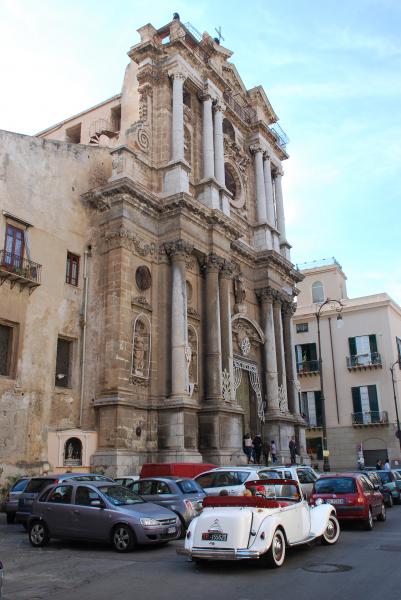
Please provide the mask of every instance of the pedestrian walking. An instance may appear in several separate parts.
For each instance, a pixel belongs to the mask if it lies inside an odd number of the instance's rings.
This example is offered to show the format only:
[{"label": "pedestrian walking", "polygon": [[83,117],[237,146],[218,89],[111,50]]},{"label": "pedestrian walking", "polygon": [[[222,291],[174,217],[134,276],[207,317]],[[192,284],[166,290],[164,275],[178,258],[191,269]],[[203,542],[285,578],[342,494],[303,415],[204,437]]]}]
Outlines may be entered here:
[{"label": "pedestrian walking", "polygon": [[264,463],[266,466],[269,464],[269,459],[271,448],[271,447],[268,441],[263,441],[262,444],[262,451],[263,455]]},{"label": "pedestrian walking", "polygon": [[254,437],[252,442],[253,446],[253,453],[254,463],[256,464],[260,464],[261,455],[262,451],[262,440],[260,435],[256,434]]},{"label": "pedestrian walking", "polygon": [[290,454],[291,464],[296,464],[296,456],[298,453],[295,438],[296,437],[292,436],[289,443],[289,448]]},{"label": "pedestrian walking", "polygon": [[274,464],[277,463],[277,450],[276,445],[274,440],[272,440],[270,446],[270,451],[272,459],[272,463]]},{"label": "pedestrian walking", "polygon": [[391,469],[390,463],[388,458],[387,458],[384,464],[384,470],[388,471],[392,470]]},{"label": "pedestrian walking", "polygon": [[247,457],[248,464],[251,462],[252,458],[252,439],[249,433],[246,433],[243,439],[243,450]]}]

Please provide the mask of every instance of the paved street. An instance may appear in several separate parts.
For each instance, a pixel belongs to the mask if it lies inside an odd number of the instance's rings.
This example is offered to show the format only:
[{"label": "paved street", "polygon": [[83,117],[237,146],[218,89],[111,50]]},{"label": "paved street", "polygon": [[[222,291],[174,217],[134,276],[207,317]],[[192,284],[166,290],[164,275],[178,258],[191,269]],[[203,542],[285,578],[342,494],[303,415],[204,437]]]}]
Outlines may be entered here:
[{"label": "paved street", "polygon": [[335,547],[329,548],[318,545],[298,548],[289,552],[284,567],[275,571],[262,568],[260,563],[215,563],[201,568],[176,554],[176,549],[182,542],[175,542],[166,547],[142,549],[126,555],[119,555],[106,546],[91,546],[82,544],[53,542],[45,549],[34,549],[30,546],[25,531],[17,525],[6,526],[4,516],[0,514],[0,556],[5,568],[4,600],[72,600],[108,600],[112,598],[154,600],[176,598],[211,600],[291,599],[306,600],[321,598],[325,600],[374,599],[398,600],[401,595],[401,507],[396,506],[388,512],[388,520],[384,523],[376,523],[373,532],[366,532],[357,527],[346,527]]}]

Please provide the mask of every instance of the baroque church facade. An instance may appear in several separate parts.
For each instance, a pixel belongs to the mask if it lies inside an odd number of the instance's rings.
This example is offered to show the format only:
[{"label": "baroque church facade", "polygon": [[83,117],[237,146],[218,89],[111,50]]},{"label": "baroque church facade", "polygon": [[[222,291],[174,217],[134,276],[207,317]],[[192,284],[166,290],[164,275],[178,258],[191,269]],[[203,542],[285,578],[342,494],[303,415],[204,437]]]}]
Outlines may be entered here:
[{"label": "baroque church facade", "polygon": [[[149,24],[139,29],[140,41],[131,48],[122,93],[31,138],[4,133],[3,144],[13,165],[29,152],[31,163],[22,170],[8,171],[3,191],[4,251],[1,270],[3,354],[8,356],[0,381],[0,403],[16,436],[3,444],[1,463],[26,468],[95,468],[111,474],[135,473],[143,462],[185,461],[235,465],[243,461],[242,440],[246,432],[276,442],[281,460],[288,460],[288,440],[295,434],[301,455],[305,453],[305,422],[300,413],[292,336],[292,319],[300,274],[290,261],[290,246],[286,238],[282,186],[282,162],[288,158],[276,115],[261,85],[247,91],[231,59],[232,53],[207,34],[200,35],[176,15],[172,22],[158,30]],[[43,258],[32,272],[18,270],[18,256],[31,265],[34,251]],[[38,171],[39,192],[27,194],[29,169]],[[30,235],[30,256],[18,244],[18,227],[25,242]],[[52,230],[53,260],[42,250]],[[38,330],[38,313],[47,305],[47,316]],[[46,262],[59,263],[58,276]],[[49,171],[63,180],[55,185]],[[40,282],[35,281],[40,266],[43,276]],[[48,213],[38,225],[38,214]]]}]

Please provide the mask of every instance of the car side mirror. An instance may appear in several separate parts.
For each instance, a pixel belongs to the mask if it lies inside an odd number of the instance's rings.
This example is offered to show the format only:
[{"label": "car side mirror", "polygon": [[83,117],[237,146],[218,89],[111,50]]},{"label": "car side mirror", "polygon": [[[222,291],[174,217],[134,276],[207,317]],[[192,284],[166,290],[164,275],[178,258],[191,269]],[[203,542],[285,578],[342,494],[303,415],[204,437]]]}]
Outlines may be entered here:
[{"label": "car side mirror", "polygon": [[90,505],[91,506],[100,508],[104,508],[104,503],[100,500],[91,500]]}]

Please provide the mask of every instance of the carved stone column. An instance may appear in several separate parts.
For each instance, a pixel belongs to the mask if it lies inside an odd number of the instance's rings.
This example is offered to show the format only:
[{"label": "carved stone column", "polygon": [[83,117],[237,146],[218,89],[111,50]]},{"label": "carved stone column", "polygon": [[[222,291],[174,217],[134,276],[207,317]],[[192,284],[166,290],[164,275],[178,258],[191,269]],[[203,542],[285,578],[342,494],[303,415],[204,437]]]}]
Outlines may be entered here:
[{"label": "carved stone column", "polygon": [[276,218],[274,206],[273,187],[271,175],[271,163],[269,155],[265,152],[263,155],[263,165],[264,179],[266,199],[267,211],[267,219],[268,223],[272,228],[276,228]]},{"label": "carved stone column", "polygon": [[292,332],[292,318],[296,309],[294,304],[291,302],[285,302],[283,305],[283,329],[284,347],[287,382],[287,391],[289,408],[290,412],[296,415],[300,414],[299,408],[298,395],[296,384],[295,352],[294,350]]},{"label": "carved stone column", "polygon": [[274,180],[275,192],[276,208],[277,218],[277,228],[280,233],[280,242],[281,244],[286,242],[285,220],[284,211],[284,207],[282,191],[282,186],[281,182],[283,174],[282,171],[277,170],[275,174]]},{"label": "carved stone column", "polygon": [[222,371],[221,367],[222,363],[221,344],[220,311],[219,290],[219,273],[223,260],[213,253],[208,256],[205,266],[206,270],[206,350],[205,355],[206,361],[206,399],[210,402],[219,402],[222,398]]},{"label": "carved stone column", "polygon": [[223,396],[226,401],[235,402],[233,360],[233,349],[231,319],[231,296],[230,289],[232,285],[233,271],[233,265],[228,261],[224,261],[221,271],[219,283],[220,301],[221,340],[222,362],[223,390]]},{"label": "carved stone column", "polygon": [[276,298],[273,303],[274,326],[276,349],[278,377],[278,384],[282,391],[282,398],[287,399],[286,378],[286,369],[284,349],[284,345],[282,321],[282,304],[280,300]]},{"label": "carved stone column", "polygon": [[172,119],[172,160],[184,160],[184,120],[183,97],[183,87],[186,77],[183,73],[172,73],[173,85],[173,96]]},{"label": "carved stone column", "polygon": [[255,174],[256,184],[256,203],[257,223],[263,223],[267,222],[266,200],[265,187],[263,168],[263,151],[261,147],[256,145],[251,147],[251,150],[254,155]]},{"label": "carved stone column", "polygon": [[265,341],[263,349],[264,355],[265,382],[267,397],[267,408],[269,412],[274,411],[279,411],[278,378],[275,332],[273,310],[273,294],[271,288],[267,288],[257,291],[258,298],[261,303],[263,328],[264,328]]},{"label": "carved stone column", "polygon": [[213,125],[212,102],[211,96],[207,94],[202,97],[203,105],[203,175],[204,179],[208,179],[213,178],[215,173],[214,168],[214,154],[213,131]]},{"label": "carved stone column", "polygon": [[171,307],[171,398],[178,398],[188,397],[189,389],[188,364],[188,340],[187,311],[186,276],[185,263],[186,259],[193,249],[191,245],[181,239],[173,242],[169,242],[165,244],[166,252],[170,255],[172,266]]},{"label": "carved stone column", "polygon": [[223,120],[225,107],[223,103],[219,101],[215,106],[214,119],[214,147],[215,153],[214,157],[215,161],[215,177],[220,186],[225,187],[224,154],[224,147],[223,124]]}]

